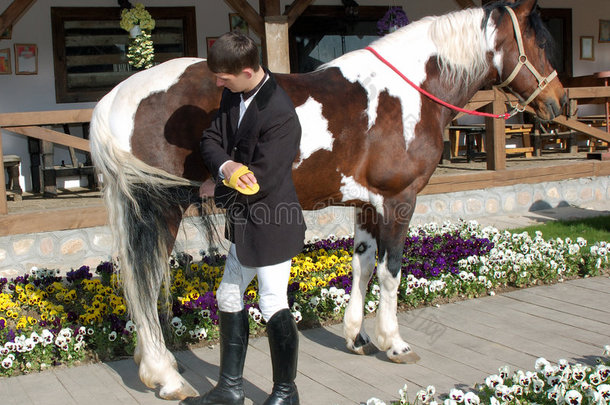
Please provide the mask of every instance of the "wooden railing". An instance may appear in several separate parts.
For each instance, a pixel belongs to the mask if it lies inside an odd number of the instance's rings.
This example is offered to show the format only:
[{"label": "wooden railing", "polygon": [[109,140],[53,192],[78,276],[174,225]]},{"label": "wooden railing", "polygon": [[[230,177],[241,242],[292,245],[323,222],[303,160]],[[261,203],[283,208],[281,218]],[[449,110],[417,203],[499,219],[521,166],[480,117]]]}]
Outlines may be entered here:
[{"label": "wooden railing", "polygon": [[[83,109],[81,110],[68,110],[54,111],[32,112],[8,113],[0,114],[0,166],[4,167],[2,141],[2,132],[7,131],[46,141],[76,149],[88,152],[90,151],[88,140],[41,127],[43,126],[63,124],[86,123],[91,121],[92,109]],[[4,169],[0,174],[0,215],[6,215],[8,212],[6,196],[6,180],[4,174]]]}]

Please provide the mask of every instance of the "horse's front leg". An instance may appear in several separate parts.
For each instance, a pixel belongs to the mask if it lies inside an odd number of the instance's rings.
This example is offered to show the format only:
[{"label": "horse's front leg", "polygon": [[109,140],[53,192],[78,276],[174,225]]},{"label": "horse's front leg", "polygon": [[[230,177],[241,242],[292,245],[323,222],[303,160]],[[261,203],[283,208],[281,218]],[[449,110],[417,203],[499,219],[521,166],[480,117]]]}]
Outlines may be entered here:
[{"label": "horse's front leg", "polygon": [[376,320],[376,337],[379,348],[386,351],[387,356],[391,361],[399,363],[413,363],[421,359],[402,338],[399,331],[397,316],[397,300],[401,277],[401,269],[405,240],[408,233],[409,224],[415,205],[415,197],[406,201],[399,202],[393,201],[386,202],[383,220],[378,224],[379,236],[377,275],[380,285],[380,298]]},{"label": "horse's front leg", "polygon": [[352,289],[350,299],[344,315],[344,335],[348,349],[357,354],[370,354],[378,351],[376,347],[371,341],[362,324],[363,318],[364,301],[369,281],[372,275],[375,263],[376,249],[377,245],[374,236],[369,232],[373,221],[367,221],[365,216],[367,211],[357,210],[356,214],[354,242],[354,252],[352,258]]}]

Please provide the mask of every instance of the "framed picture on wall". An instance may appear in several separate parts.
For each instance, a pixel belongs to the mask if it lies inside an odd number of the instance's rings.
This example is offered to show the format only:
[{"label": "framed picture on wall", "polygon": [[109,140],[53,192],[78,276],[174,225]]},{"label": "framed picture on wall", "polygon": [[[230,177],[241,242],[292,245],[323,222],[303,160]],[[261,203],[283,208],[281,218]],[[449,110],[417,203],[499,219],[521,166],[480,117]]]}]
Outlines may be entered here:
[{"label": "framed picture on wall", "polygon": [[230,13],[229,15],[230,31],[238,31],[248,35],[249,29],[247,22],[238,14],[236,13]]},{"label": "framed picture on wall", "polygon": [[5,49],[0,49],[0,74],[11,74],[11,67],[10,48],[3,48]]},{"label": "framed picture on wall", "polygon": [[210,49],[214,43],[218,38],[219,37],[206,37],[206,45],[207,53],[209,54]]},{"label": "framed picture on wall", "polygon": [[580,36],[580,60],[594,60],[594,36]]},{"label": "framed picture on wall", "polygon": [[599,33],[598,42],[602,43],[609,42],[610,42],[610,20],[599,20]]},{"label": "framed picture on wall", "polygon": [[38,66],[37,46],[34,44],[14,44],[15,58],[15,74],[37,74]]}]

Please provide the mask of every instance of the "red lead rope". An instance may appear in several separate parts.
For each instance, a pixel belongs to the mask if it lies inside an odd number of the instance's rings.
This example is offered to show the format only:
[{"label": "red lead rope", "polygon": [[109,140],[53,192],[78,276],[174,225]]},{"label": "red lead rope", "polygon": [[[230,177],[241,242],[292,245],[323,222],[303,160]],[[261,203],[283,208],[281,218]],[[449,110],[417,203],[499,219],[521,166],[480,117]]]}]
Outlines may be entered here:
[{"label": "red lead rope", "polygon": [[364,48],[374,54],[377,58],[391,69],[397,74],[411,86],[419,92],[426,96],[437,103],[451,109],[471,115],[481,116],[494,118],[501,119],[507,119],[511,117],[511,113],[499,114],[493,114],[464,109],[448,103],[431,94],[415,84],[410,80],[403,74],[394,66],[382,56],[374,49],[370,47]]}]

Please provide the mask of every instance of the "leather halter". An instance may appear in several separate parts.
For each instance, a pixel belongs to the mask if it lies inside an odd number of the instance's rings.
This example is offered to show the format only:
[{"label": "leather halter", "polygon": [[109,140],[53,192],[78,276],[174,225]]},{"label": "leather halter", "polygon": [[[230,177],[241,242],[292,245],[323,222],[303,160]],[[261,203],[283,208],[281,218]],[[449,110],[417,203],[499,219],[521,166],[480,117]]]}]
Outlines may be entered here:
[{"label": "leather halter", "polygon": [[501,88],[508,86],[514,79],[523,67],[523,66],[527,67],[537,80],[538,84],[536,89],[524,103],[519,103],[515,106],[510,105],[515,111],[522,112],[526,109],[524,108],[537,97],[551,81],[557,77],[557,71],[555,70],[544,78],[533,65],[529,61],[524,50],[522,36],[517,18],[513,10],[509,7],[505,6],[512,21],[519,52],[519,59],[517,64],[507,79],[498,86]]}]

